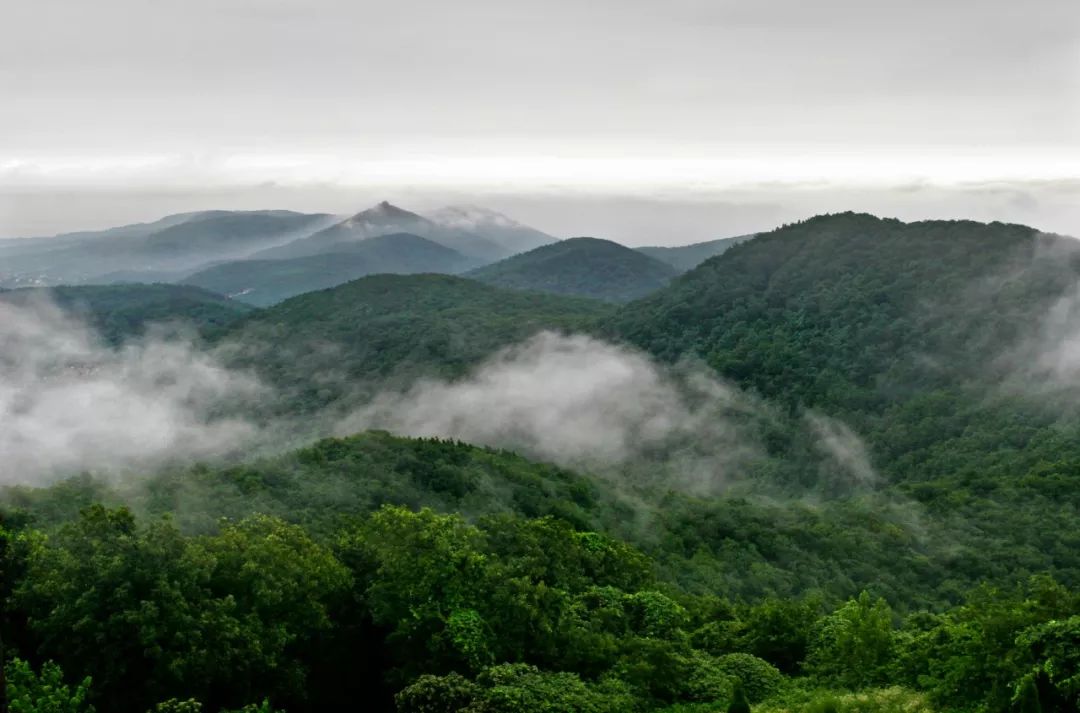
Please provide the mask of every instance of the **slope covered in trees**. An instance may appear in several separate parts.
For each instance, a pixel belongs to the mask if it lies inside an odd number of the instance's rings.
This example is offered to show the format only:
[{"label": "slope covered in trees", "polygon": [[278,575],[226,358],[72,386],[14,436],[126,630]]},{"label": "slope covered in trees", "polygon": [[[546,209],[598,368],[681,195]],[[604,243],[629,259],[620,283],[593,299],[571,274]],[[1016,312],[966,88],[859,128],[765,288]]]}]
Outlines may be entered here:
[{"label": "slope covered in trees", "polygon": [[[703,512],[669,500],[635,533],[625,526],[641,516],[607,483],[500,452],[458,444],[370,435],[323,442],[289,455],[229,467],[201,467],[120,485],[82,478],[46,490],[20,489],[3,494],[0,554],[6,609],[2,634],[17,660],[8,668],[27,696],[46,684],[59,696],[56,663],[77,683],[66,694],[115,712],[231,709],[266,699],[274,710],[310,711],[346,709],[361,695],[370,710],[424,711],[517,710],[674,711],[716,709],[739,691],[760,710],[812,710],[832,703],[839,710],[1011,710],[1016,697],[1038,696],[1043,710],[1070,710],[1080,596],[1044,577],[1001,588],[968,589],[956,605],[938,613],[900,612],[844,576],[877,558],[861,575],[872,582],[912,565],[892,525],[807,509],[805,522],[787,534],[797,551],[783,554],[777,512],[743,501],[704,519],[716,537],[713,551],[685,539],[686,528],[702,521]],[[697,592],[680,585],[680,570],[703,567],[712,558],[726,577]],[[777,597],[765,586],[770,568],[802,595]],[[91,504],[124,499],[143,514]],[[621,528],[636,546],[603,533]]]},{"label": "slope covered in trees", "polygon": [[635,248],[637,251],[671,265],[681,272],[686,272],[696,267],[707,259],[723,253],[731,247],[741,242],[751,239],[754,235],[748,235],[677,246],[648,246]]},{"label": "slope covered in trees", "polygon": [[[340,711],[357,705],[399,713],[550,711],[761,711],[1076,711],[1080,666],[1080,488],[1080,421],[1075,412],[1074,343],[1080,254],[1074,242],[1019,226],[962,222],[910,223],[844,213],[791,225],[732,248],[644,299],[618,309],[595,301],[510,291],[444,275],[376,276],[294,298],[210,333],[218,351],[232,365],[252,367],[284,396],[278,407],[293,416],[428,375],[456,378],[498,348],[545,328],[598,331],[674,362],[692,355],[756,396],[736,415],[760,443],[744,474],[721,493],[686,490],[658,469],[651,453],[598,474],[539,463],[505,451],[376,433],[326,440],[284,455],[180,467],[128,481],[81,476],[47,488],[6,489],[0,496],[1,633],[13,657],[7,667],[18,695],[70,697],[72,710],[146,711],[237,710]],[[856,479],[833,480],[836,470],[859,471]]]},{"label": "slope covered in trees", "polygon": [[457,273],[476,263],[459,253],[422,237],[408,234],[393,234],[373,237],[362,241],[341,243],[336,248],[340,252],[330,252],[304,257],[275,260],[244,260],[224,263],[207,268],[186,277],[182,282],[217,292],[256,306],[268,306],[302,293],[329,288],[370,274]]},{"label": "slope covered in trees", "polygon": [[431,274],[406,276],[386,275],[369,276],[331,289],[301,295],[254,314],[219,337],[231,350],[233,365],[250,367],[287,394],[289,408],[311,408],[366,389],[400,386],[419,376],[458,376],[499,348],[524,339],[543,329],[574,331],[593,324],[611,313],[610,306],[596,301],[550,295],[536,295],[503,290],[458,277]]},{"label": "slope covered in trees", "polygon": [[160,284],[146,285],[118,285],[64,286],[52,288],[26,288],[0,292],[0,301],[15,305],[41,300],[47,300],[83,319],[107,340],[116,343],[143,333],[147,325],[173,322],[190,325],[198,329],[219,329],[231,324],[252,310],[249,306],[197,287]]},{"label": "slope covered in trees", "polygon": [[571,238],[517,255],[470,272],[469,276],[479,281],[505,288],[589,297],[614,302],[626,302],[643,296],[664,286],[678,271],[668,264],[610,241],[591,238]]},{"label": "slope covered in trees", "polygon": [[[906,430],[908,442],[894,442],[885,452],[898,459],[902,451],[928,455],[936,440],[957,437],[956,409],[972,407],[988,418],[1000,404],[1023,415],[1045,404],[1046,386],[1069,387],[1068,364],[1060,361],[1073,335],[1067,323],[1080,273],[1080,243],[1015,225],[944,222],[906,223],[853,214],[820,217],[759,236],[702,265],[665,290],[627,308],[611,322],[611,330],[654,354],[671,359],[691,352],[702,357],[721,374],[773,400],[792,406],[821,408],[850,417],[872,433],[882,427],[896,439]],[[921,413],[938,424],[898,424]]]}]

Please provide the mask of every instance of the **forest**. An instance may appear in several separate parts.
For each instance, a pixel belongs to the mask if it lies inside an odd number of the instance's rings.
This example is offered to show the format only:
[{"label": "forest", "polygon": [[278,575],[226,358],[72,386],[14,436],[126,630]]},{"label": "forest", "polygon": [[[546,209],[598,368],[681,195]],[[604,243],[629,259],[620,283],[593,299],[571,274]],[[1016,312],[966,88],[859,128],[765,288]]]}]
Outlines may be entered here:
[{"label": "forest", "polygon": [[[252,419],[268,426],[287,414],[289,437],[220,458],[180,458],[136,474],[70,473],[51,482],[8,485],[0,494],[0,597],[6,703],[11,713],[396,711],[400,713],[607,712],[1067,712],[1080,708],[1080,419],[1076,413],[1079,249],[1072,240],[1013,225],[950,221],[907,223],[850,213],[815,217],[741,242],[641,299],[619,306],[581,298],[513,291],[443,275],[372,276],[260,309],[231,308],[189,287],[175,314],[194,324],[201,346],[270,386]],[[483,444],[450,435],[423,437],[374,428],[328,435],[319,426],[389,388],[483,382],[504,349],[543,331],[600,339],[629,363],[652,363],[665,388],[685,389],[692,426],[606,461],[525,440]],[[116,288],[80,309],[116,345],[162,318],[160,308],[140,319]]]}]

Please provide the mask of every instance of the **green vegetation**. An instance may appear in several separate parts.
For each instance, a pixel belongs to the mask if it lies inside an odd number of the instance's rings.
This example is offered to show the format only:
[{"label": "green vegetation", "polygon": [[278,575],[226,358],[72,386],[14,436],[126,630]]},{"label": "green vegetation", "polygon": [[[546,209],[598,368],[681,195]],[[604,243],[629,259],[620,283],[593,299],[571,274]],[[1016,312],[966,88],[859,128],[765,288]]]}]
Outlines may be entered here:
[{"label": "green vegetation", "polygon": [[[63,684],[57,667],[46,663],[39,678],[18,660],[9,665],[9,696],[69,699],[68,707],[25,709],[79,711],[84,702],[109,711],[233,710],[264,699],[277,710],[338,710],[361,694],[373,710],[424,711],[518,710],[673,711],[710,710],[941,710],[1006,711],[1037,696],[1041,710],[1073,711],[1080,663],[1080,593],[1041,577],[1010,589],[976,588],[956,608],[902,615],[865,591],[854,599],[741,600],[682,591],[647,552],[555,516],[528,518],[514,511],[547,501],[552,511],[589,512],[603,521],[602,507],[573,504],[586,480],[512,456],[462,445],[374,436],[331,442],[295,455],[296,485],[321,469],[355,474],[356,488],[382,467],[362,460],[383,448],[382,462],[402,461],[410,452],[444,478],[489,468],[487,486],[512,477],[514,494],[488,502],[507,509],[469,522],[459,515],[373,504],[389,491],[335,517],[307,507],[287,482],[274,482],[272,464],[183,479],[185,488],[206,487],[209,501],[228,493],[227,483],[250,495],[253,510],[269,502],[260,491],[273,489],[287,518],[311,522],[314,530],[265,514],[210,523],[185,516],[174,478],[148,487],[156,507],[176,507],[182,519],[136,518],[127,510],[91,505],[72,519],[33,523],[38,512],[59,513],[71,490],[34,491],[23,508],[7,510],[3,552],[6,593],[5,639],[19,658],[48,660],[84,678]],[[381,489],[393,488],[402,473],[384,474]],[[326,480],[299,487],[325,492]],[[431,478],[413,472],[412,489]]]},{"label": "green vegetation", "polygon": [[252,309],[248,306],[196,287],[159,284],[98,285],[46,288],[29,288],[0,292],[0,302],[11,304],[25,304],[44,299],[54,303],[84,320],[108,341],[115,344],[143,333],[147,325],[174,322],[184,323],[199,329],[211,330],[223,328],[233,323]]},{"label": "green vegetation", "polygon": [[655,291],[666,285],[679,271],[666,263],[611,241],[589,238],[572,238],[531,250],[470,272],[468,276],[485,283],[506,288],[588,297],[614,302],[627,302]]},{"label": "green vegetation", "polygon": [[289,410],[307,410],[368,389],[400,386],[419,376],[458,376],[500,348],[522,340],[543,329],[574,331],[593,325],[612,312],[607,305],[590,300],[511,292],[457,277],[438,275],[379,275],[362,278],[333,289],[301,295],[254,314],[221,337],[233,350],[232,364],[252,368],[284,392]]},{"label": "green vegetation", "polygon": [[447,275],[375,276],[291,299],[206,332],[228,363],[252,368],[281,393],[278,411],[309,415],[424,376],[458,377],[496,350],[546,328],[602,333],[672,362],[694,356],[749,393],[757,409],[740,416],[760,447],[722,495],[685,492],[650,457],[597,475],[536,462],[507,451],[375,433],[325,440],[289,453],[237,462],[193,464],[124,481],[81,475],[45,488],[7,488],[0,498],[0,633],[5,646],[10,711],[316,711],[364,708],[405,713],[545,711],[708,713],[728,711],[1067,713],[1080,708],[1080,488],[1080,431],[1071,358],[1080,247],[1021,226],[964,222],[912,223],[845,214],[815,218],[736,245],[648,297],[620,308],[589,300],[506,290]]},{"label": "green vegetation", "polygon": [[1021,226],[954,221],[907,223],[854,214],[823,216],[757,236],[676,280],[670,288],[623,309],[607,330],[662,358],[673,360],[692,354],[704,360],[722,376],[765,398],[787,417],[773,427],[767,440],[780,479],[791,484],[792,492],[826,487],[815,468],[805,468],[807,448],[795,435],[807,409],[839,417],[864,439],[879,479],[875,486],[924,506],[923,524],[943,523],[954,550],[948,570],[922,579],[923,592],[937,591],[940,603],[957,600],[964,587],[955,577],[968,582],[1050,572],[1071,585],[1080,584],[1075,513],[1080,504],[1080,491],[1069,484],[1080,470],[1080,423],[1074,415],[1075,382],[1069,370],[1070,310],[1080,272],[1080,243]]},{"label": "green vegetation", "polygon": [[695,268],[707,259],[721,254],[738,243],[751,239],[754,235],[748,235],[671,247],[665,246],[651,246],[634,248],[639,252],[669,264],[680,272],[686,272]]},{"label": "green vegetation", "polygon": [[205,269],[184,278],[183,282],[217,292],[256,306],[268,306],[302,293],[329,288],[370,274],[451,273],[462,271],[472,263],[463,255],[424,238],[407,233],[373,237],[353,243],[343,243],[338,247],[340,251],[290,259],[268,260],[245,260],[225,263]]}]

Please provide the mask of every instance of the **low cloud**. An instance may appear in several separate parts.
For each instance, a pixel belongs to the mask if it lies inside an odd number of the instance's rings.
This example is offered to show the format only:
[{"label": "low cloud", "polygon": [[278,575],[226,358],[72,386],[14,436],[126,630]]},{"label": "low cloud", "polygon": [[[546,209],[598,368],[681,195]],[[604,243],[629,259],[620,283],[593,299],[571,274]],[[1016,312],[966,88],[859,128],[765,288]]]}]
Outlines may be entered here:
[{"label": "low cloud", "polygon": [[256,435],[256,427],[235,413],[262,392],[255,378],[229,369],[182,337],[152,334],[114,349],[104,344],[94,332],[45,300],[23,305],[0,304],[0,484],[36,483],[82,471],[116,474],[158,467],[172,461],[212,457],[239,450]]},{"label": "low cloud", "polygon": [[833,466],[830,471],[844,477],[846,482],[842,483],[848,489],[852,486],[873,486],[878,482],[878,476],[872,464],[868,448],[859,436],[846,424],[839,420],[814,411],[807,411],[804,416],[812,434],[817,438],[815,442],[819,450],[831,461]]},{"label": "low cloud", "polygon": [[401,435],[448,438],[516,450],[555,463],[601,471],[652,463],[667,463],[664,473],[680,480],[671,484],[711,491],[757,454],[756,441],[745,418],[754,408],[740,392],[693,368],[668,372],[640,353],[581,335],[569,336],[545,332],[519,345],[500,351],[466,378],[455,382],[422,380],[404,392],[383,393],[339,423],[337,430],[344,434],[366,429],[385,429]]}]

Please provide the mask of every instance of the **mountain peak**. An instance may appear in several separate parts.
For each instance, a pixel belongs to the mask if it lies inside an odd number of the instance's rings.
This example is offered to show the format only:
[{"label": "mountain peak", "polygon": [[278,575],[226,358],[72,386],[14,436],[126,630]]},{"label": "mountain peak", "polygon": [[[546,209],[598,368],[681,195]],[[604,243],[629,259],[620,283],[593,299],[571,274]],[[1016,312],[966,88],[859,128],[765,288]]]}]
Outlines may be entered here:
[{"label": "mountain peak", "polygon": [[426,220],[419,215],[396,206],[385,200],[372,207],[358,213],[349,219],[349,223],[360,222],[369,222],[382,223],[401,220],[418,221]]}]

